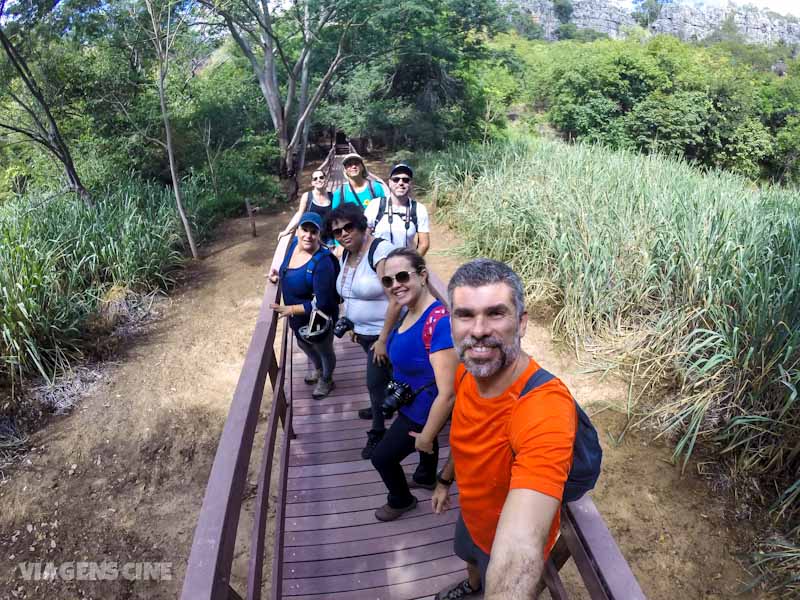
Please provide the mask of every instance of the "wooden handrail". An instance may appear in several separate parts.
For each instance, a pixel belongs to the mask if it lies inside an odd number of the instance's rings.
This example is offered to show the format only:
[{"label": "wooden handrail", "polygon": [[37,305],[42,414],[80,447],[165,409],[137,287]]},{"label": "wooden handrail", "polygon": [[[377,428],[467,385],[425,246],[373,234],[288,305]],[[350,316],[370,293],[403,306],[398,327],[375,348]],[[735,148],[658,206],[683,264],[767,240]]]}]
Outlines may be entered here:
[{"label": "wooden handrail", "polygon": [[[215,456],[197,524],[181,594],[181,600],[227,600],[230,588],[229,581],[245,483],[261,404],[267,377],[270,377],[274,397],[280,401],[282,394],[281,372],[273,349],[278,321],[275,311],[269,305],[280,301],[280,285],[267,282],[259,314]],[[288,241],[284,237],[275,252],[282,261]]]}]

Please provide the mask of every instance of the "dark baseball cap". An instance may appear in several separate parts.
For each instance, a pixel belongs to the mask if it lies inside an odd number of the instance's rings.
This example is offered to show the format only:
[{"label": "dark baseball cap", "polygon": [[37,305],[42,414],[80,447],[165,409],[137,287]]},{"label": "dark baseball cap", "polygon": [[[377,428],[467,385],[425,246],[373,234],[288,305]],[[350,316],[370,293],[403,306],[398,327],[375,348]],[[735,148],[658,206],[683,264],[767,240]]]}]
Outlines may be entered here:
[{"label": "dark baseball cap", "polygon": [[391,171],[389,176],[391,177],[398,173],[405,173],[409,175],[409,177],[413,178],[413,170],[408,164],[404,163],[398,163],[392,167]]}]

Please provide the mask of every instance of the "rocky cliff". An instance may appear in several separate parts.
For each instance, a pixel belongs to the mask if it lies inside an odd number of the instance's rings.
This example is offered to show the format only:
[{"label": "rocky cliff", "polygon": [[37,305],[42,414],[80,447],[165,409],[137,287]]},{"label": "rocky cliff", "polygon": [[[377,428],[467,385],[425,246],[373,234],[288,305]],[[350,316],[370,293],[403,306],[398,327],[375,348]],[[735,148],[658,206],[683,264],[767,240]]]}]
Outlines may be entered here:
[{"label": "rocky cliff", "polygon": [[[677,3],[663,6],[660,17],[649,27],[652,32],[670,34],[688,41],[702,40],[718,30],[731,18],[738,31],[748,42],[771,45],[782,42],[789,45],[800,44],[800,20],[790,17],[784,17],[749,6],[706,7],[700,8]],[[626,29],[636,24],[630,12],[609,0],[572,0],[574,10],[571,20],[579,29],[593,29],[615,38],[624,37]],[[507,0],[505,4],[515,4],[524,12],[528,14],[541,25],[547,38],[554,39],[556,30],[560,23],[556,17],[551,0]]]}]

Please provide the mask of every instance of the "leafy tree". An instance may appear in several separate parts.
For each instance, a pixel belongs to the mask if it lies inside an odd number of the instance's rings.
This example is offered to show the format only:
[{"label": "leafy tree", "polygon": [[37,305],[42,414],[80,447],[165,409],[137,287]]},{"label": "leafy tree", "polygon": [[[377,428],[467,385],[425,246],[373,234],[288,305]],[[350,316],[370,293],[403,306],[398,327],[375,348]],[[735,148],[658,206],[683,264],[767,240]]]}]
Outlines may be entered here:
[{"label": "leafy tree", "polygon": [[572,17],[574,10],[571,0],[553,0],[553,8],[557,19],[563,24],[569,23]]},{"label": "leafy tree", "polygon": [[647,28],[659,18],[664,5],[671,4],[673,0],[633,0],[633,17],[642,27]]},{"label": "leafy tree", "polygon": [[578,27],[573,23],[566,23],[562,23],[557,27],[556,32],[556,37],[560,40],[571,40],[577,38],[578,34]]},{"label": "leafy tree", "polygon": [[528,40],[538,40],[544,38],[544,29],[533,17],[530,13],[515,6],[510,13],[509,21],[511,26],[519,35]]},{"label": "leafy tree", "polygon": [[69,189],[87,204],[91,206],[91,197],[83,184],[76,168],[70,148],[59,124],[59,95],[56,90],[48,89],[46,80],[33,69],[21,49],[23,45],[32,46],[39,38],[39,25],[49,14],[53,7],[49,5],[38,5],[34,3],[26,5],[13,4],[11,12],[6,10],[7,0],[0,0],[0,42],[3,52],[0,62],[0,74],[4,83],[0,89],[0,128],[13,135],[38,145],[55,158],[63,167]]}]

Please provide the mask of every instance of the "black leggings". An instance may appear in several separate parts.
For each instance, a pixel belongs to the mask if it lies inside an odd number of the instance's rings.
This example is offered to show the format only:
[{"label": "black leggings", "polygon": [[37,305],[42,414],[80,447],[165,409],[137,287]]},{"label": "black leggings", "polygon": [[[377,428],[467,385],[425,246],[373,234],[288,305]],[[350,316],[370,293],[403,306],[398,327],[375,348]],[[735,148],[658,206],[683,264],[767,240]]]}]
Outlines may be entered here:
[{"label": "black leggings", "polygon": [[374,353],[371,347],[377,340],[379,336],[371,336],[356,334],[356,340],[362,347],[367,354],[367,370],[366,375],[368,388],[372,410],[372,430],[381,432],[385,430],[385,419],[383,413],[382,408],[386,387],[392,376],[392,368],[388,358],[382,366],[374,362]]},{"label": "black leggings", "polygon": [[[388,504],[393,508],[403,508],[408,506],[414,498],[409,489],[401,461],[415,451],[415,438],[409,435],[410,431],[421,432],[423,427],[399,412],[396,419],[373,452],[371,458],[373,465],[381,476],[388,490]],[[420,483],[434,483],[436,479],[439,447],[437,439],[434,443],[434,452],[431,454],[419,452],[420,462],[414,474],[414,480]]]}]

